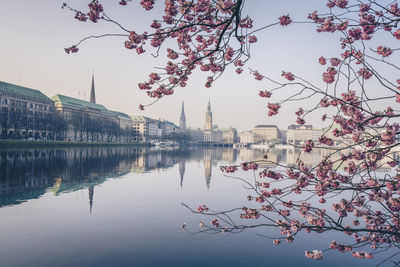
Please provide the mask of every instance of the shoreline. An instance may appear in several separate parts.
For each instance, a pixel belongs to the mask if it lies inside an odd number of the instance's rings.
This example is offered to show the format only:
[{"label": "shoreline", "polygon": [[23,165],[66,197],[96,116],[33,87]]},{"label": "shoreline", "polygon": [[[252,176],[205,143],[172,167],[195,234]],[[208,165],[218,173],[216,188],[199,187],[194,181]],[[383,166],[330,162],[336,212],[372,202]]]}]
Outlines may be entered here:
[{"label": "shoreline", "polygon": [[124,143],[106,142],[93,142],[89,143],[83,142],[59,141],[37,141],[31,140],[33,141],[21,140],[0,140],[0,149],[5,148],[14,148],[37,147],[92,147],[102,147],[129,146],[146,147],[151,145],[147,143],[134,143],[128,142]]}]

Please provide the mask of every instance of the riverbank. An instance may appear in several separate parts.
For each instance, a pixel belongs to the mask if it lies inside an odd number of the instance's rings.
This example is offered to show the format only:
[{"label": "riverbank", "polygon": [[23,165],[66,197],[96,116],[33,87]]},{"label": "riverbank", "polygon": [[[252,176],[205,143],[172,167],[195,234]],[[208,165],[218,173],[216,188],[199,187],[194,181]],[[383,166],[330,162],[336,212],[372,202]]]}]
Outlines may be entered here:
[{"label": "riverbank", "polygon": [[151,145],[147,143],[125,143],[103,142],[78,142],[56,141],[42,141],[12,140],[0,140],[0,148],[15,148],[24,147],[22,148],[29,147],[89,147],[87,146],[94,147],[117,146],[136,146],[140,147],[149,146]]}]

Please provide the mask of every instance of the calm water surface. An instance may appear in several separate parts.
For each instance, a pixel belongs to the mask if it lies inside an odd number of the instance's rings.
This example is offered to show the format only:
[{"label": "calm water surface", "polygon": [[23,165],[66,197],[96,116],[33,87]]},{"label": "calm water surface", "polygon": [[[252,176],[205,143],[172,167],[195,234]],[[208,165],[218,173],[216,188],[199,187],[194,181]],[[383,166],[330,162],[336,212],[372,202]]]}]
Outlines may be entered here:
[{"label": "calm water surface", "polygon": [[[279,236],[278,229],[256,229],[237,234],[189,234],[180,227],[185,221],[190,231],[196,232],[200,220],[208,221],[213,218],[191,213],[181,202],[195,208],[201,203],[218,210],[244,206],[248,193],[240,182],[224,177],[217,166],[248,160],[260,159],[264,153],[258,150],[223,148],[194,148],[176,151],[118,147],[112,148],[29,149],[0,150],[0,266],[340,266],[369,266],[377,264],[385,255],[377,256],[374,261],[360,260],[335,252],[326,252],[323,261],[315,261],[305,258],[304,250],[327,249],[330,241],[337,239],[335,233],[313,234],[304,234],[292,243],[286,243],[276,246],[271,241],[255,234]],[[274,160],[290,162],[295,159],[288,151],[273,152]],[[318,159],[318,154],[308,160]]]}]

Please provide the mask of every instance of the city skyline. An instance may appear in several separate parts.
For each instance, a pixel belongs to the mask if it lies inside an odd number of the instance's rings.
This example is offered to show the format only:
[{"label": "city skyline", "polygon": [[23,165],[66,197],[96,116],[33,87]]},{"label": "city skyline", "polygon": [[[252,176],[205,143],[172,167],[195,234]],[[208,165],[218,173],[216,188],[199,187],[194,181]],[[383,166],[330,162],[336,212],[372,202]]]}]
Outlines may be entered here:
[{"label": "city skyline", "polygon": [[[46,97],[50,100],[56,103],[59,102],[59,98],[62,97],[70,99],[72,101],[78,100],[79,101],[84,101],[84,102],[97,105],[96,107],[101,108],[106,107],[101,103],[96,103],[96,96],[95,77],[93,72],[91,79],[91,85],[87,98],[85,92],[83,97],[74,97],[57,93],[56,95],[52,96],[48,96],[42,93],[40,89],[31,88],[14,84],[8,83],[0,80],[4,87],[12,87],[13,92],[19,94],[18,91],[22,90],[23,91],[30,91],[39,93]],[[192,126],[186,127],[186,118],[184,106],[184,101],[182,101],[182,105],[181,110],[180,117],[178,122],[171,122],[175,125],[182,130],[191,129],[197,128]],[[114,111],[110,110],[110,111],[118,113],[122,115],[128,115],[133,117],[140,116],[140,111],[136,114],[126,114],[118,110]],[[164,118],[158,117],[160,118],[151,118],[155,120],[170,122]],[[207,107],[208,112],[210,112],[210,101],[209,99]],[[218,125],[211,122],[210,127]],[[11,101],[6,96],[5,101]]]},{"label": "city skyline", "polygon": [[[213,123],[213,117],[211,109],[211,102],[209,98],[205,115],[205,122],[203,127],[194,127],[186,124],[186,117],[184,105],[184,100],[181,104],[181,110],[179,120],[179,122],[169,121],[162,117],[156,118],[145,117],[145,116],[134,114],[126,114],[118,110],[116,111],[108,110],[116,115],[126,117],[139,117],[148,118],[155,121],[172,123],[174,127],[178,128],[182,131],[186,131],[200,130],[204,131],[204,142],[211,142],[220,143],[216,140],[223,137],[216,137],[215,134],[222,131],[227,131],[227,129],[235,129],[236,125],[231,126],[228,128],[220,128],[217,123]],[[104,109],[106,107],[100,103],[96,103],[96,99],[95,78],[93,73],[91,79],[91,84],[88,96],[89,99],[75,98],[65,95],[57,94],[52,97],[48,97],[39,90],[32,88],[17,86],[19,85],[10,84],[0,81],[5,86],[11,87],[15,90],[28,90],[37,92],[48,98],[48,100],[53,101],[56,106],[59,101],[60,103],[60,97],[70,99],[70,101],[85,101],[78,104],[80,105],[84,103],[97,105],[96,108]],[[301,127],[295,124],[291,124],[286,128],[281,128],[274,125],[265,125],[259,124],[251,126],[251,128],[239,133],[246,133],[254,131],[257,131],[257,127],[264,127],[264,126],[277,128],[279,132],[286,132],[286,130],[295,127]],[[121,123],[121,128],[126,128],[128,125],[131,126],[132,122],[125,121]],[[310,123],[304,126],[310,127],[310,129],[315,128]],[[271,138],[276,140],[277,137]]]},{"label": "city skyline", "polygon": [[[89,100],[90,76],[94,69],[96,80],[96,101],[105,105],[112,110],[117,110],[129,114],[141,115],[156,118],[162,117],[170,121],[178,123],[182,100],[186,103],[187,124],[195,128],[203,128],[204,122],[203,112],[209,97],[213,103],[215,116],[214,120],[220,127],[227,128],[234,125],[239,131],[247,130],[258,124],[275,124],[284,129],[296,121],[294,105],[284,105],[279,115],[271,118],[267,116],[266,100],[258,97],[258,91],[270,87],[267,83],[255,81],[253,76],[246,71],[239,75],[235,73],[233,68],[228,67],[226,73],[209,88],[204,87],[206,76],[202,73],[195,73],[186,87],[175,90],[175,94],[164,98],[140,113],[138,104],[147,104],[151,101],[144,92],[138,89],[137,84],[147,79],[147,75],[163,64],[165,58],[161,57],[154,59],[150,54],[136,55],[123,47],[123,39],[107,38],[99,40],[91,40],[80,47],[79,54],[67,55],[63,49],[76,42],[81,38],[93,34],[112,32],[116,30],[113,26],[106,23],[83,23],[75,20],[70,12],[61,9],[62,1],[43,0],[39,3],[27,0],[17,1],[8,1],[3,4],[4,15],[0,19],[0,23],[7,26],[0,29],[1,34],[8,37],[0,45],[0,59],[3,63],[0,67],[0,80],[40,90],[47,95],[64,94],[72,97]],[[281,79],[281,70],[289,70],[319,84],[321,80],[321,70],[315,63],[319,56],[340,50],[327,35],[320,39],[311,50],[309,40],[316,34],[315,29],[304,25],[291,25],[283,30],[279,28],[272,28],[261,32],[257,35],[260,42],[268,40],[263,47],[256,43],[252,50],[252,58],[249,66],[275,78]],[[305,21],[309,11],[307,6],[287,0],[273,7],[264,8],[268,3],[249,2],[243,12],[249,14],[257,24],[267,16],[270,22],[274,22],[278,19],[275,14],[285,14],[295,10],[294,20]],[[126,8],[119,7],[117,1],[102,2],[111,15],[120,17],[123,24],[136,29],[141,30],[151,23],[147,14],[137,3],[132,3]],[[67,2],[80,10],[87,10],[87,2],[72,0]],[[311,124],[320,123],[318,114],[309,118],[307,123]],[[152,14],[161,15],[161,5],[157,5]],[[292,45],[293,36],[296,36],[296,46]],[[323,8],[324,3],[315,2]],[[132,13],[138,14],[132,19]],[[46,16],[46,20],[39,19]]]}]

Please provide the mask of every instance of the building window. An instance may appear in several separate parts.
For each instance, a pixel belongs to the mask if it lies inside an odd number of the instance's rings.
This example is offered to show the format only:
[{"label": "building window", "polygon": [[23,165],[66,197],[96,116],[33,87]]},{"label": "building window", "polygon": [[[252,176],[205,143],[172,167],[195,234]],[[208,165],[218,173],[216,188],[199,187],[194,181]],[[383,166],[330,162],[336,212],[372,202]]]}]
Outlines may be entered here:
[{"label": "building window", "polygon": [[4,105],[8,105],[8,103],[7,99],[3,99],[2,104]]}]

